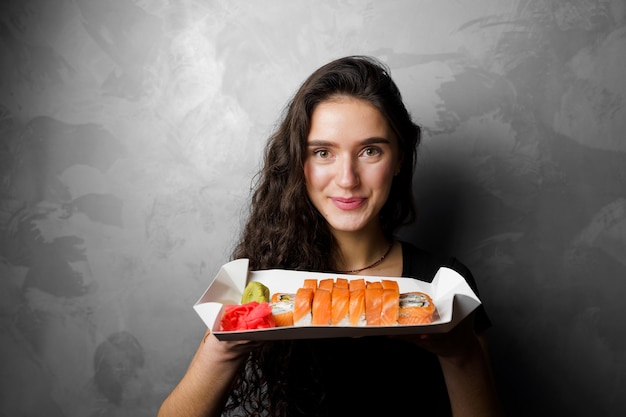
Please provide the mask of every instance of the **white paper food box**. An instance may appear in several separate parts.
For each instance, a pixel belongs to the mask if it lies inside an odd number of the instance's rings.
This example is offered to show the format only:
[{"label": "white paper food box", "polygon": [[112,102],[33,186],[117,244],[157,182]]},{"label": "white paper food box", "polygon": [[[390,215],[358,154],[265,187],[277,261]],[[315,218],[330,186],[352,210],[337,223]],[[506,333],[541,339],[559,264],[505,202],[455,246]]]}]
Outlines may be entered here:
[{"label": "white paper food box", "polygon": [[[426,333],[446,333],[478,307],[481,302],[461,275],[449,268],[441,267],[430,284],[413,278],[400,278],[377,276],[365,276],[319,273],[278,269],[257,271],[248,271],[248,259],[238,259],[222,266],[216,276],[202,296],[193,306],[196,312],[219,340],[266,340],[370,336],[377,335],[392,335]],[[295,293],[305,279],[339,278],[352,279],[363,278],[367,281],[377,281],[388,279],[397,281],[401,292],[420,291],[430,295],[437,309],[434,321],[430,324],[418,325],[372,326],[359,327],[349,326],[294,326],[242,331],[220,331],[220,324],[224,305],[239,304],[244,289],[249,281],[259,281],[268,287],[271,295],[277,292]]]}]

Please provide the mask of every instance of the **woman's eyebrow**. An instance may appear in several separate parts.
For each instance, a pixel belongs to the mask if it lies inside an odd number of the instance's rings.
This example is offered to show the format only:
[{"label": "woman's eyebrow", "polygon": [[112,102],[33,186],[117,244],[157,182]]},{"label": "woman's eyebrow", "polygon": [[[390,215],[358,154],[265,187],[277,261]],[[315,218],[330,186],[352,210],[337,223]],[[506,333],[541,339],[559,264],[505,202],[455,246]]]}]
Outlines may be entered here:
[{"label": "woman's eyebrow", "polygon": [[378,144],[389,144],[392,142],[388,139],[383,137],[372,137],[366,139],[361,142],[361,144],[365,145]]},{"label": "woman's eyebrow", "polygon": [[307,146],[322,147],[330,147],[335,146],[335,143],[329,141],[321,140],[310,140],[307,142]]},{"label": "woman's eyebrow", "polygon": [[[381,137],[372,137],[363,140],[359,142],[359,145],[386,144],[390,144],[391,142],[389,139]],[[336,146],[336,143],[331,141],[313,139],[307,142],[307,146],[324,147],[329,147]]]}]

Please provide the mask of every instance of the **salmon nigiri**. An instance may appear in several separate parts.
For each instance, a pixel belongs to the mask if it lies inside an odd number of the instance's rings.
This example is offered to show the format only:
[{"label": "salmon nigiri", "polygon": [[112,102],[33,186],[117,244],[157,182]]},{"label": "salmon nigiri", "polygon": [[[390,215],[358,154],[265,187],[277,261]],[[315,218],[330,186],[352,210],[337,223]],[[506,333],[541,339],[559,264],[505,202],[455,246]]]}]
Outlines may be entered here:
[{"label": "salmon nigiri", "polygon": [[318,288],[314,293],[311,310],[312,314],[311,325],[329,325],[331,321],[331,292],[321,288]]},{"label": "salmon nigiri", "polygon": [[305,288],[307,288],[316,289],[318,284],[317,283],[317,279],[309,278],[308,279],[304,279],[302,287]]},{"label": "salmon nigiri", "polygon": [[299,288],[296,293],[294,302],[293,317],[293,321],[295,326],[307,326],[311,324],[311,319],[312,317],[311,310],[314,293],[314,290],[310,288]]},{"label": "salmon nigiri", "polygon": [[366,286],[365,281],[363,278],[356,278],[358,279],[353,279],[349,281],[349,288],[351,291],[359,289],[365,289]]},{"label": "salmon nigiri", "polygon": [[378,281],[366,281],[366,288],[371,288],[382,289],[383,287],[382,282]]},{"label": "salmon nigiri", "polygon": [[350,291],[349,312],[349,320],[351,326],[366,326],[365,313],[365,291],[364,287],[359,289],[352,290]]},{"label": "salmon nigiri", "polygon": [[340,287],[334,287],[331,293],[331,325],[348,325],[349,321],[348,312],[349,314],[350,292],[348,288]]},{"label": "salmon nigiri", "polygon": [[397,281],[388,279],[384,279],[380,281],[383,289],[392,289],[398,291],[399,294],[399,285]]},{"label": "salmon nigiri", "polygon": [[399,291],[395,288],[387,288],[383,289],[382,298],[382,303],[380,323],[382,325],[389,326],[398,325],[399,307]]},{"label": "salmon nigiri", "polygon": [[326,279],[321,279],[318,284],[318,288],[320,289],[324,289],[330,292],[333,289],[334,285],[334,280],[331,278],[324,278]]},{"label": "salmon nigiri", "polygon": [[409,324],[413,325],[418,324],[428,324],[432,322],[436,308],[430,296],[422,292],[411,292],[401,294],[399,298],[399,311],[398,324]]},{"label": "salmon nigiri", "polygon": [[369,287],[365,289],[365,309],[366,321],[367,325],[380,325],[381,315],[382,310],[383,288]]},{"label": "salmon nigiri", "polygon": [[336,287],[345,288],[349,288],[349,280],[345,278],[337,277],[339,278],[336,278],[334,286]]}]

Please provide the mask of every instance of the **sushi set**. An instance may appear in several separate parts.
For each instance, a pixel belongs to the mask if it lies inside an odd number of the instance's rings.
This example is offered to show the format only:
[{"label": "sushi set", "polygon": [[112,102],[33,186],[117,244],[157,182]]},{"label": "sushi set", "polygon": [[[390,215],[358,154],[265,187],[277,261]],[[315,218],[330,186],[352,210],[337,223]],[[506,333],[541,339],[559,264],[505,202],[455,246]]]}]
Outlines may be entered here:
[{"label": "sushi set", "polygon": [[193,307],[202,320],[220,340],[268,340],[314,338],[353,337],[423,333],[440,333],[448,331],[480,305],[480,301],[462,277],[452,269],[442,267],[430,283],[411,278],[341,275],[276,269],[259,271],[248,271],[248,259],[239,259],[223,265],[205,292]]}]

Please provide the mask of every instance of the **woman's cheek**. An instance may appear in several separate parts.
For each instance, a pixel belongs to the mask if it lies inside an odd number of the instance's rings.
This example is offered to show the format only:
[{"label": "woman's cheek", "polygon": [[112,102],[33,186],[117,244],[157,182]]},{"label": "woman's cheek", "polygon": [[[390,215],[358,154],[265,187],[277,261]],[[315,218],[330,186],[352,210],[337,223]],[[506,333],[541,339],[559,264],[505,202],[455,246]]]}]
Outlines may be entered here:
[{"label": "woman's cheek", "polygon": [[305,164],[304,170],[307,187],[310,191],[317,190],[325,186],[328,181],[328,170],[320,166],[310,163]]}]

